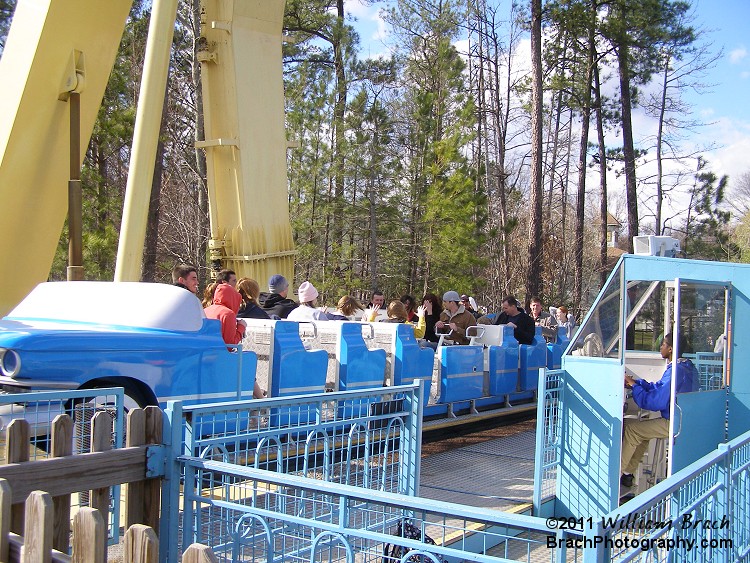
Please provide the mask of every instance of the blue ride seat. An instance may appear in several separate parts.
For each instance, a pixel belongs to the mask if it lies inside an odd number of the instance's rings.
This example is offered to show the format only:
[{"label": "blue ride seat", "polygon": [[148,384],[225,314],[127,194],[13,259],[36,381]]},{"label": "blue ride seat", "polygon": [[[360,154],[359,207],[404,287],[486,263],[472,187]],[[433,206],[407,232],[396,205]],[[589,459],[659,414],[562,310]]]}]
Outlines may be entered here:
[{"label": "blue ride seat", "polygon": [[[362,336],[362,324],[353,322],[341,322],[338,344],[336,354],[339,364],[338,380],[340,391],[350,391],[382,387],[386,366],[386,350],[379,349],[369,350]],[[369,413],[369,400],[364,398],[350,401],[342,401],[339,407],[339,417],[349,418],[363,415]]]},{"label": "blue ride seat", "polygon": [[520,344],[520,358],[519,379],[520,391],[535,391],[538,387],[539,369],[547,367],[547,347],[546,342],[542,334],[542,327],[537,326],[533,343],[529,345]]},{"label": "blue ride seat", "polygon": [[412,384],[420,379],[424,381],[423,394],[423,405],[427,405],[429,401],[434,361],[434,351],[430,348],[421,348],[418,343],[412,327],[406,324],[399,324],[396,330],[394,351],[393,384],[398,385]]},{"label": "blue ride seat", "polygon": [[452,403],[460,401],[467,401],[481,398],[483,394],[484,378],[484,359],[483,348],[479,346],[440,346],[439,350],[440,356],[440,395],[438,401],[442,403]]},{"label": "blue ride seat", "polygon": [[570,341],[567,336],[567,327],[558,327],[556,342],[547,344],[547,368],[551,370],[561,369],[561,362],[562,356]]},{"label": "blue ride seat", "polygon": [[[271,395],[275,397],[323,393],[325,389],[328,355],[324,350],[306,350],[299,335],[299,323],[292,321],[277,321],[274,326],[272,350],[270,359]],[[315,418],[317,412],[313,408],[301,407],[275,408],[271,410],[272,425],[304,424]]]},{"label": "blue ride seat", "polygon": [[498,345],[491,345],[488,349],[488,369],[489,385],[488,392],[492,396],[506,395],[517,391],[519,383],[519,345],[514,336],[514,328],[502,324],[502,343]]}]

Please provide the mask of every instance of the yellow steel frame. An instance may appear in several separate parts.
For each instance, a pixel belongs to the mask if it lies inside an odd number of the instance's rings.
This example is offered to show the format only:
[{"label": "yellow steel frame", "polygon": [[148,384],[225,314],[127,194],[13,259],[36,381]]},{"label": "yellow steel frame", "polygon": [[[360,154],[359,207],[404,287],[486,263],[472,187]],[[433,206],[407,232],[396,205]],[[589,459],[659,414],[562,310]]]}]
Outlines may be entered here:
[{"label": "yellow steel frame", "polygon": [[[132,0],[19,0],[0,66],[0,215],[0,316],[6,313],[38,283],[47,279],[66,213],[69,160],[69,127],[68,92],[81,92],[81,155],[85,153]],[[206,139],[197,144],[207,155],[212,257],[241,276],[252,276],[262,284],[274,272],[293,278],[294,253],[287,201],[286,148],[281,52],[284,0],[203,0],[202,5],[202,49],[199,54],[202,70]],[[116,280],[140,280],[145,225],[157,135],[169,58],[168,53],[177,0],[155,0],[148,43],[120,241]]]},{"label": "yellow steel frame", "polygon": [[0,315],[5,314],[38,283],[47,279],[67,211],[67,184],[69,177],[69,122],[68,93],[80,90],[81,156],[85,153],[129,11],[131,0],[20,0],[17,6],[0,65],[0,201]]}]

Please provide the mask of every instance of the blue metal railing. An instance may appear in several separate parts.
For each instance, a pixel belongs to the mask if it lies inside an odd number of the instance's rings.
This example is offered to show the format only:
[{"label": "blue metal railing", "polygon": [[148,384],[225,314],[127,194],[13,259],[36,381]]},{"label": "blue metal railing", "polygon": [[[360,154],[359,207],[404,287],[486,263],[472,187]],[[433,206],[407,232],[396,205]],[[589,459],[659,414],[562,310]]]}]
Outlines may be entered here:
[{"label": "blue metal railing", "polygon": [[602,538],[596,547],[592,548],[591,560],[627,562],[640,558],[645,553],[649,553],[649,561],[730,561],[745,560],[750,554],[750,431],[742,436],[726,444],[621,506],[596,522],[587,532],[588,538]]},{"label": "blue metal railing", "polygon": [[[177,519],[177,508],[180,504],[180,481],[187,488],[193,478],[203,490],[210,490],[212,495],[221,495],[233,489],[232,483],[207,473],[191,477],[175,459],[180,456],[224,463],[237,469],[247,467],[341,484],[415,496],[419,487],[423,393],[422,380],[412,385],[224,403],[184,406],[178,402],[170,403],[166,413],[171,426],[170,440],[172,460],[163,499],[165,509],[162,530],[169,530],[169,539],[161,544],[170,554],[176,553],[178,532],[171,519]],[[184,508],[182,537],[198,536],[207,528],[227,529],[214,513],[197,510],[186,504]],[[291,416],[274,416],[281,408]]]},{"label": "blue metal railing", "polygon": [[[606,516],[562,519],[550,524],[550,519],[506,513],[311,479],[186,456],[178,460],[185,473],[184,514],[202,514],[202,519],[184,517],[183,542],[198,541],[211,545],[219,556],[234,561],[266,560],[327,561],[375,561],[390,563],[387,546],[402,545],[400,562],[419,554],[432,563],[448,562],[567,561],[733,561],[746,559],[750,551],[750,432],[709,455]],[[392,535],[405,518],[424,536],[404,538]]]},{"label": "blue metal railing", "polygon": [[[161,561],[176,561],[180,551],[194,540],[209,544],[223,561],[361,561],[369,563],[401,563],[421,554],[423,563],[535,561],[736,561],[750,558],[750,432],[733,440],[603,517],[582,515],[558,521],[418,498],[422,394],[420,385],[185,407],[173,402],[166,425],[167,466],[163,502]],[[16,405],[25,400],[40,427],[43,418],[81,403],[111,412],[117,421],[123,418],[123,392],[119,389],[53,392],[3,396],[0,403]],[[543,441],[536,473],[554,484],[553,474],[561,462],[554,455],[560,431],[556,407],[562,400],[563,372],[545,373],[546,405],[539,416]],[[274,427],[266,414],[282,404],[286,408],[315,409],[314,421]],[[407,521],[418,531],[417,537],[393,535]],[[368,408],[343,409],[340,404],[357,401]],[[122,438],[122,423],[115,423],[115,442]],[[534,500],[550,499],[547,492]]]},{"label": "blue metal railing", "polygon": [[553,508],[546,509],[544,505],[555,498],[557,481],[556,477],[561,458],[562,421],[561,410],[565,385],[565,372],[561,370],[540,370],[539,381],[539,399],[537,405],[536,448],[535,453],[533,506],[535,514],[540,515],[552,514]]},{"label": "blue metal railing", "polygon": [[[185,471],[183,546],[194,540],[210,545],[220,559],[235,561],[265,560],[270,561],[363,561],[385,563],[408,562],[413,555],[426,554],[424,561],[441,562],[473,561],[487,563],[506,561],[565,560],[565,552],[575,560],[580,551],[548,547],[549,526],[544,519],[327,482],[196,458],[182,457],[179,461]],[[398,525],[405,520],[432,540],[395,536]],[[403,546],[408,553],[399,559],[388,556],[387,544]],[[560,531],[557,536],[563,538],[580,538],[582,533],[575,531]],[[209,476],[222,487],[207,489],[200,484]],[[202,520],[191,518],[188,514],[203,514]]]}]

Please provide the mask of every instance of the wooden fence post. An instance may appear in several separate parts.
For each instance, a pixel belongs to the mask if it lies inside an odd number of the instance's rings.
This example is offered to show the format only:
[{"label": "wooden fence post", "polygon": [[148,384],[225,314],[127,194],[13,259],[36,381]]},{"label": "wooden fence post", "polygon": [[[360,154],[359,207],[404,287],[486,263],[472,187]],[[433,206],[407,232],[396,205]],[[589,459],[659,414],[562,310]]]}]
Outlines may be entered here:
[{"label": "wooden fence post", "polygon": [[218,559],[215,555],[210,547],[197,543],[195,543],[190,545],[184,553],[182,559],[182,563],[218,563]]},{"label": "wooden fence post", "polygon": [[[14,419],[8,426],[6,432],[6,450],[5,454],[6,464],[24,462],[29,460],[29,425],[27,421],[23,419]],[[19,503],[12,506],[11,515],[11,531],[23,536],[24,514],[24,503]]]},{"label": "wooden fence post", "polygon": [[[126,489],[125,522],[125,530],[135,523],[143,523],[144,481],[139,481],[125,485]],[[128,412],[127,417],[126,447],[139,446],[145,444],[145,430],[146,418],[145,411],[141,409],[133,409]]]},{"label": "wooden fence post", "polygon": [[[143,518],[142,523],[148,525],[155,531],[159,531],[160,507],[162,479],[150,479],[145,482],[143,502]],[[146,444],[162,444],[163,426],[162,411],[159,407],[153,406],[149,406],[145,408],[146,420],[145,436]]]},{"label": "wooden fence post", "polygon": [[[64,495],[53,498],[54,516],[53,548],[64,553],[68,552],[70,537],[70,509],[71,495]],[[66,457],[72,455],[73,423],[69,415],[65,414],[60,414],[53,419],[51,441],[51,457]]]},{"label": "wooden fence post", "polygon": [[107,529],[99,511],[89,507],[81,507],[74,517],[73,522],[73,534],[72,563],[106,563],[106,555]]},{"label": "wooden fence post", "polygon": [[11,509],[11,504],[12,492],[9,483],[4,479],[0,479],[0,561],[5,562],[9,561],[9,545],[8,536],[10,531]]},{"label": "wooden fence post", "polygon": [[158,563],[159,541],[153,529],[147,526],[139,524],[135,524],[126,530],[125,537],[124,563]]},{"label": "wooden fence post", "polygon": [[[112,428],[113,430],[112,417],[108,412],[98,412],[93,417],[91,423],[91,452],[111,451]],[[104,522],[109,522],[110,487],[105,487],[99,489],[91,490],[89,502],[89,506],[99,511]],[[106,536],[103,541],[106,550]]]},{"label": "wooden fence post", "polygon": [[53,512],[53,505],[51,496],[47,493],[40,491],[32,491],[26,501],[26,509],[24,543],[21,552],[21,563],[50,563],[52,558]]}]

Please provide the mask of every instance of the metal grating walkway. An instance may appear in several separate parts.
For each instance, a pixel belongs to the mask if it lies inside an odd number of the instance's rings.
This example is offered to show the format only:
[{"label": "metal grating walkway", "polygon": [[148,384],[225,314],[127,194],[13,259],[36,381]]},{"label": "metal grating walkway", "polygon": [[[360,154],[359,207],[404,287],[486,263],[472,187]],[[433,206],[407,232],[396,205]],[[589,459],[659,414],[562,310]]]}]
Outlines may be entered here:
[{"label": "metal grating walkway", "polygon": [[532,501],[533,489],[535,431],[524,431],[513,435],[463,447],[422,458],[420,496],[432,499],[506,511]]}]

